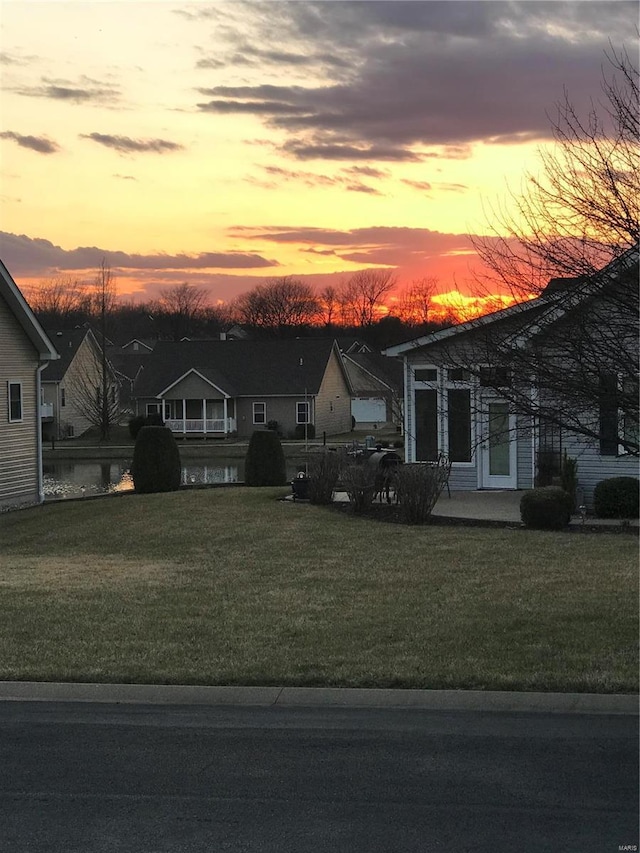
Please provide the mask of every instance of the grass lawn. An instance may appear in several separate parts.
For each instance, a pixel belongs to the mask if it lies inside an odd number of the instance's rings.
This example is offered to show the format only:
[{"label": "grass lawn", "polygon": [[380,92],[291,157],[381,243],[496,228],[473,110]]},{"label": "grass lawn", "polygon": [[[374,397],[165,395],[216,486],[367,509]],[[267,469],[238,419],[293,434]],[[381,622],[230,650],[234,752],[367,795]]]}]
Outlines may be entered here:
[{"label": "grass lawn", "polygon": [[521,530],[431,526],[415,528],[381,523],[318,507],[275,500],[286,490],[234,488],[119,497],[47,505],[0,516],[0,679],[221,684],[372,686],[633,692],[638,688],[638,650],[637,539],[632,535],[548,533]]}]

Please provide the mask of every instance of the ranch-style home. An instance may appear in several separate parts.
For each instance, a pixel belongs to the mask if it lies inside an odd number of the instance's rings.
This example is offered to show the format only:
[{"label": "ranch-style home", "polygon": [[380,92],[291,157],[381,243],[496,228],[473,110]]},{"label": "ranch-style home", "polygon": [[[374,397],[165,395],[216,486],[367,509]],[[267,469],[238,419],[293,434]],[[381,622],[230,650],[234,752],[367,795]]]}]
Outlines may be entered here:
[{"label": "ranch-style home", "polygon": [[0,509],[40,503],[44,499],[42,477],[41,410],[41,372],[49,361],[55,361],[59,356],[4,264],[0,260]]},{"label": "ranch-style home", "polygon": [[526,489],[551,483],[559,474],[564,453],[577,460],[579,501],[591,508],[594,487],[600,480],[616,476],[638,476],[638,250],[633,249],[589,279],[553,279],[540,297],[387,349],[384,354],[404,358],[405,414],[405,455],[408,462],[431,462],[443,453],[451,462],[450,490],[501,489]]},{"label": "ranch-style home", "polygon": [[313,424],[316,436],[340,434],[351,430],[351,390],[338,347],[334,340],[310,339],[273,341],[229,340],[158,342],[146,360],[135,384],[136,413],[140,415],[159,414],[176,436],[217,438],[232,435],[247,438],[256,430],[275,427],[285,437],[304,434],[304,424]]}]

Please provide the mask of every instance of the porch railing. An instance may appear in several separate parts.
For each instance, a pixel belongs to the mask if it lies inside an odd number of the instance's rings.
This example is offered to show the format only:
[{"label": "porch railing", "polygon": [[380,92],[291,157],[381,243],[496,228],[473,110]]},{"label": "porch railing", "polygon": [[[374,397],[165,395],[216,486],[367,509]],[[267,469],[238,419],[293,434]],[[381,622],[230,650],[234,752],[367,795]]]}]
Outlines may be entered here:
[{"label": "porch railing", "polygon": [[53,418],[53,403],[41,403],[41,418]]},{"label": "porch railing", "polygon": [[221,419],[169,419],[165,421],[165,426],[169,428],[173,433],[184,434],[224,434],[234,432],[236,428],[236,422],[234,418]]}]

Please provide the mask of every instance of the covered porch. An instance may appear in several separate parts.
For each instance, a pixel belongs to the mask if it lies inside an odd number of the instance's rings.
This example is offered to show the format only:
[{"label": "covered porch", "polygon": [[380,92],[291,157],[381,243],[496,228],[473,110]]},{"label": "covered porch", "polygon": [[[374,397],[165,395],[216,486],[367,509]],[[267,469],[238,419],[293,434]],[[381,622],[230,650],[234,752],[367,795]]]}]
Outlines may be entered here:
[{"label": "covered porch", "polygon": [[200,399],[163,399],[159,405],[159,411],[166,425],[174,434],[203,436],[210,435],[224,436],[236,432],[235,410],[234,401],[225,397],[221,399],[204,398]]}]

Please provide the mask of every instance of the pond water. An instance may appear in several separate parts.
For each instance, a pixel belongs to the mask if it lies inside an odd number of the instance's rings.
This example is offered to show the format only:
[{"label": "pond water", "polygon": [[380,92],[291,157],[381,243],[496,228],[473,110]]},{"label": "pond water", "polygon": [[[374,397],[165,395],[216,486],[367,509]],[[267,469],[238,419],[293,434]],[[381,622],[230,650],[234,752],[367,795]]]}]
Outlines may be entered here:
[{"label": "pond water", "polygon": [[[43,467],[43,475],[45,500],[72,498],[100,494],[106,494],[133,490],[133,483],[130,473],[131,459],[117,459],[108,461],[92,460],[71,460],[56,462],[44,462]],[[233,459],[215,458],[206,460],[183,460],[182,469],[182,483],[186,485],[236,483],[244,481],[244,459]],[[287,479],[293,478],[300,467],[299,460],[287,459]]]}]

